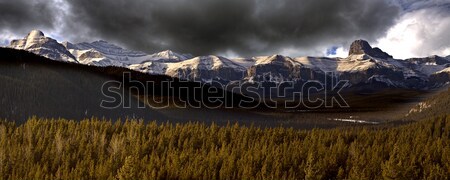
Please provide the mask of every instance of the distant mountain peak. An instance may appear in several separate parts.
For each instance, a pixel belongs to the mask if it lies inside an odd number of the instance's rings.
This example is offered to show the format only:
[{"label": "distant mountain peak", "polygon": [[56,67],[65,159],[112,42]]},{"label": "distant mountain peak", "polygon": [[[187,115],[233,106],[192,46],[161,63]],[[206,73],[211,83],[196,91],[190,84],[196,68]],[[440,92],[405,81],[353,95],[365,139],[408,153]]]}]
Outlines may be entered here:
[{"label": "distant mountain peak", "polygon": [[39,30],[32,30],[27,36],[21,39],[12,40],[9,47],[11,48],[18,49],[26,50],[45,57],[55,60],[71,62],[77,62],[76,58],[67,50],[65,46],[59,43],[54,39],[45,36],[43,32]]},{"label": "distant mountain peak", "polygon": [[178,60],[180,61],[189,59],[193,58],[193,56],[189,54],[182,54],[174,52],[170,50],[166,50],[150,55],[154,58],[157,59],[167,59]]},{"label": "distant mountain peak", "polygon": [[162,51],[156,54],[167,56],[175,56],[179,54],[177,53],[176,53],[170,50],[166,50]]},{"label": "distant mountain peak", "polygon": [[38,30],[33,30],[27,35],[26,39],[33,39],[45,37],[44,33],[42,31]]},{"label": "distant mountain peak", "polygon": [[363,54],[371,50],[372,50],[372,48],[370,44],[366,41],[361,39],[359,40],[355,40],[350,46],[349,55],[354,54]]},{"label": "distant mountain peak", "polygon": [[61,43],[65,48],[69,50],[70,49],[78,49],[75,44],[68,42],[69,41],[65,41]]},{"label": "distant mountain peak", "polygon": [[123,48],[116,45],[112,43],[107,42],[109,41],[101,40],[97,40],[92,42],[89,44],[99,45],[108,46],[118,48],[123,49]]},{"label": "distant mountain peak", "polygon": [[163,51],[159,52],[161,53],[175,53],[173,51],[169,50],[165,50]]},{"label": "distant mountain peak", "polygon": [[349,54],[350,55],[354,55],[365,54],[369,55],[373,57],[380,58],[384,59],[393,58],[393,57],[380,49],[378,47],[372,48],[372,46],[365,40],[360,39],[353,42],[350,47]]},{"label": "distant mountain peak", "polygon": [[266,58],[268,59],[266,60],[271,61],[283,61],[287,58],[284,56],[279,54],[275,54]]},{"label": "distant mountain peak", "polygon": [[95,50],[95,47],[107,48],[112,49],[125,49],[114,44],[108,42],[104,40],[97,40],[95,41],[94,41],[90,43],[85,42],[76,44],[79,45],[83,47],[84,48],[94,48]]},{"label": "distant mountain peak", "polygon": [[108,44],[110,43],[104,40],[98,40],[93,42],[94,43],[95,42]]}]

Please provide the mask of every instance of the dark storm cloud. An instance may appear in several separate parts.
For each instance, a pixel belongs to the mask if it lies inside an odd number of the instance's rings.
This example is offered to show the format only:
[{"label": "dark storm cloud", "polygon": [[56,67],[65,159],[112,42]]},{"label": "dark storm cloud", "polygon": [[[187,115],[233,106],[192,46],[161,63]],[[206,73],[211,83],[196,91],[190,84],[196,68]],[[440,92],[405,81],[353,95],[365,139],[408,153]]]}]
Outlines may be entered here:
[{"label": "dark storm cloud", "polygon": [[0,30],[6,30],[23,33],[29,31],[33,28],[52,28],[55,16],[54,12],[54,8],[52,6],[52,2],[47,0],[0,0]]},{"label": "dark storm cloud", "polygon": [[123,1],[95,0],[69,0],[72,14],[70,22],[77,22],[81,23],[71,26],[90,28],[89,34],[108,40],[119,42],[131,48],[149,51],[156,51],[166,49],[192,53],[198,55],[218,53],[229,50],[244,56],[275,53],[281,51],[286,47],[302,49],[310,49],[316,46],[325,46],[339,43],[348,44],[354,39],[359,38],[374,40],[382,35],[394,22],[398,14],[398,7],[390,5],[382,0],[348,0],[344,1],[328,0],[284,0],[280,1],[266,0],[220,0],[216,1],[208,0],[145,0]]},{"label": "dark storm cloud", "polygon": [[317,49],[350,44],[353,39],[362,38],[373,41],[383,35],[386,31],[395,21],[399,8],[383,0],[348,0],[344,1],[330,0],[176,0],[120,0],[116,1],[104,0],[0,0],[0,30],[22,35],[32,29],[38,28],[61,35],[65,39],[76,41],[91,41],[95,39],[103,39],[121,44],[131,49],[135,49],[151,52],[167,49],[199,55],[233,52],[245,56],[278,53],[285,51],[312,52],[317,52]]}]

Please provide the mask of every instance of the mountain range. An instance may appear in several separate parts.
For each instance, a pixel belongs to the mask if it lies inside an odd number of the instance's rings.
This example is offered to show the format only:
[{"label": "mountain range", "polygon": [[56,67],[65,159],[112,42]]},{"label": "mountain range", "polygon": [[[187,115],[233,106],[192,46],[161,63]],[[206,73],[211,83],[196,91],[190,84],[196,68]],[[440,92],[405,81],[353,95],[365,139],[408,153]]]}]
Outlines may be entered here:
[{"label": "mountain range", "polygon": [[325,78],[329,76],[348,81],[346,88],[395,88],[425,90],[439,88],[450,83],[450,56],[445,57],[433,56],[420,58],[396,59],[379,48],[373,47],[365,40],[356,40],[351,44],[348,57],[342,58],[316,57],[290,57],[281,55],[263,56],[247,58],[229,58],[213,55],[195,57],[189,54],[178,53],[168,50],[152,54],[139,51],[128,50],[102,40],[89,43],[85,42],[77,43],[64,42],[60,43],[50,37],[46,37],[42,31],[34,30],[22,39],[13,40],[8,47],[11,48],[25,50],[54,60],[98,66],[115,66],[127,68],[145,73],[163,75],[207,83],[213,81],[218,81],[226,83],[243,82],[253,83],[258,82],[269,82],[277,84],[288,81],[300,85],[310,80],[314,80],[323,83]]},{"label": "mountain range", "polygon": [[[6,109],[0,114],[1,118],[23,120],[33,115],[52,118],[57,117],[80,119],[92,116],[110,118],[140,117],[165,121],[170,119],[182,122],[193,120],[212,120],[226,124],[231,119],[250,124],[254,122],[270,126],[280,123],[302,128],[333,127],[341,123],[330,121],[336,118],[358,117],[364,121],[385,122],[404,118],[406,113],[409,119],[418,119],[414,112],[432,110],[447,112],[448,96],[439,96],[429,103],[426,97],[450,82],[449,57],[432,56],[423,58],[397,59],[363,40],[356,40],[351,45],[348,57],[342,58],[314,57],[291,57],[280,55],[263,56],[248,58],[229,58],[213,55],[195,57],[189,54],[177,53],[169,50],[152,54],[136,51],[128,50],[105,41],[95,41],[91,43],[82,43],[58,42],[54,39],[45,36],[41,31],[33,30],[23,39],[13,40],[8,48],[0,48],[0,61],[2,69],[0,76],[3,88],[0,105]],[[218,93],[208,92],[214,84],[208,85],[212,80],[232,84],[236,83],[263,84],[280,84],[287,81],[295,83],[294,89],[310,80],[323,83],[330,76],[349,81],[341,94],[350,107],[333,106],[329,108],[322,106],[316,109],[307,108],[305,104],[293,109],[283,108],[286,102],[279,98],[274,102],[262,103],[250,109],[241,108],[240,103],[232,104],[233,109],[227,109],[223,104],[216,109],[200,108],[175,108],[182,100],[191,103],[201,102],[207,106],[215,105],[213,100],[207,98],[215,97]],[[130,94],[124,97],[134,104],[144,103],[147,108],[141,109],[137,107],[112,109],[103,109],[99,107],[104,98],[100,91],[106,81],[123,82],[121,94]],[[222,89],[224,94],[223,102],[237,102],[248,101],[248,96],[242,97],[247,92],[236,92],[231,89]],[[160,101],[167,101],[172,98],[180,101],[170,102],[168,108],[161,109],[153,108],[153,99]],[[130,82],[123,80],[123,73],[131,73]],[[178,78],[190,80],[198,80],[202,83],[182,81]],[[171,81],[171,87],[163,86],[165,81]],[[320,97],[324,93],[319,92],[312,97]],[[418,102],[427,102],[420,106],[415,107]],[[193,92],[183,90],[187,88],[194,88]],[[144,87],[131,83],[144,83]],[[266,102],[264,98],[254,103]],[[439,108],[429,108],[430,104]],[[290,121],[294,119],[302,119],[302,121]],[[278,108],[270,108],[275,104]],[[252,103],[246,107],[253,107]],[[154,84],[145,84],[150,81]]]}]

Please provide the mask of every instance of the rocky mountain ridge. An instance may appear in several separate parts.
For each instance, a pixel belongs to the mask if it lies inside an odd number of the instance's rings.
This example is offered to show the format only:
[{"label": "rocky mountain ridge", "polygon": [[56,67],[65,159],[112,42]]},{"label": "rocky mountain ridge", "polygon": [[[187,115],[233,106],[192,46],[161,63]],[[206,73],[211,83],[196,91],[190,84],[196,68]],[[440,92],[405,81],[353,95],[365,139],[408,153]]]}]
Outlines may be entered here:
[{"label": "rocky mountain ridge", "polygon": [[248,58],[239,58],[229,59],[225,57],[211,55],[195,57],[189,54],[182,54],[168,50],[152,54],[147,54],[143,52],[128,50],[102,40],[89,43],[84,42],[75,44],[68,42],[59,43],[50,37],[45,37],[41,31],[33,30],[23,39],[11,41],[10,48],[23,49],[54,60],[101,66],[116,66],[125,67],[134,70],[152,74],[163,74],[183,79],[201,81],[206,83],[216,80],[226,83],[237,82],[251,83],[260,82],[269,82],[277,84],[285,82],[303,83],[312,80],[324,83],[324,79],[329,76],[343,80],[348,80],[348,87],[364,86],[371,87],[419,89],[429,89],[441,87],[450,82],[450,57],[433,56],[421,58],[413,58],[402,60],[394,58],[377,47],[373,48],[366,40],[356,40],[351,44],[348,58],[300,57],[293,58],[281,55],[264,56]]}]

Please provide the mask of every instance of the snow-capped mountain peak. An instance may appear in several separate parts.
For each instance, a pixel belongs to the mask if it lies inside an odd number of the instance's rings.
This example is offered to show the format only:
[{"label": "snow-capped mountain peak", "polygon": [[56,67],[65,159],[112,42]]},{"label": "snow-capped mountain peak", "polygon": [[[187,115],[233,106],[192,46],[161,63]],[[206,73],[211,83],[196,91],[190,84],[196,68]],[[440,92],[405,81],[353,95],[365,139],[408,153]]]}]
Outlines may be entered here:
[{"label": "snow-capped mountain peak", "polygon": [[178,69],[187,68],[194,69],[211,70],[226,67],[244,71],[246,69],[244,68],[238,64],[224,57],[212,55],[208,55],[210,56],[201,56],[197,57],[177,63],[172,63],[171,68],[174,69]]},{"label": "snow-capped mountain peak", "polygon": [[71,62],[77,62],[76,58],[61,44],[54,39],[45,36],[43,32],[39,30],[32,30],[27,36],[22,39],[14,40],[10,42],[10,48],[21,49],[26,50],[45,57],[55,60]]},{"label": "snow-capped mountain peak", "polygon": [[224,57],[212,55],[207,56],[201,56],[190,59],[184,61],[173,63],[166,63],[167,67],[165,74],[170,76],[177,77],[184,79],[196,80],[200,80],[208,82],[212,79],[217,79],[224,80],[228,81],[239,80],[243,78],[243,74],[245,74],[246,68]]},{"label": "snow-capped mountain peak", "polygon": [[33,30],[27,35],[26,39],[29,40],[41,38],[45,37],[44,33],[42,31],[38,30]]},{"label": "snow-capped mountain peak", "polygon": [[166,50],[164,51],[163,51],[150,55],[154,60],[168,60],[177,61],[181,61],[193,58],[193,56],[189,54],[182,54],[174,52],[170,50]]}]

